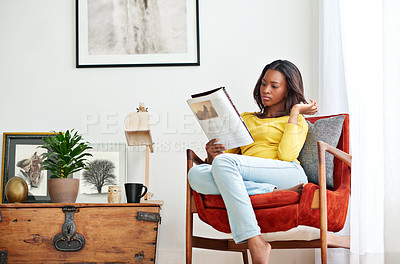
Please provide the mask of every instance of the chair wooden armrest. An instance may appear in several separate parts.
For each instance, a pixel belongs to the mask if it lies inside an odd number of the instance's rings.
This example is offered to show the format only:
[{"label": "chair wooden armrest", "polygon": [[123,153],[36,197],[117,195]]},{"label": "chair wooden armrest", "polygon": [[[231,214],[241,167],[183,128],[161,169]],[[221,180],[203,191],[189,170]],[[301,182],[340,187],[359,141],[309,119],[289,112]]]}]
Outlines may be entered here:
[{"label": "chair wooden armrest", "polygon": [[327,246],[328,242],[327,235],[327,201],[326,178],[325,150],[331,154],[351,167],[352,156],[322,141],[317,141],[318,148],[319,170],[319,198],[320,220],[320,228],[321,250],[321,257],[322,263],[327,263]]},{"label": "chair wooden armrest", "polygon": [[[197,155],[193,150],[189,149],[185,150],[187,151],[187,161],[193,163],[197,165],[203,164],[207,163],[199,157]],[[192,166],[189,168],[190,169]]]},{"label": "chair wooden armrest", "polygon": [[204,164],[206,163],[206,161],[201,159],[193,150],[189,149],[187,149],[187,159],[193,161],[193,163],[197,165]]}]

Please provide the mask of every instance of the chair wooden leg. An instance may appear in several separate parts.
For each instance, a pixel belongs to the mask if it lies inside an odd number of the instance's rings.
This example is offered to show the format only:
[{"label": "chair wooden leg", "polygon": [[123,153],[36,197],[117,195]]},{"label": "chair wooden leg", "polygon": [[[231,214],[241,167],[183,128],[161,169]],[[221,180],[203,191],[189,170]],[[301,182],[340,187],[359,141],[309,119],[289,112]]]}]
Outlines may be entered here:
[{"label": "chair wooden leg", "polygon": [[193,228],[193,218],[192,213],[190,218],[192,219],[187,219],[186,228],[186,264],[191,264],[192,262],[192,254],[193,232],[192,234]]},{"label": "chair wooden leg", "polygon": [[321,246],[321,264],[327,264],[327,248],[328,250],[327,231],[326,226],[324,226],[320,228],[320,234],[321,240],[320,238]]},{"label": "chair wooden leg", "polygon": [[249,264],[248,258],[248,254],[247,249],[246,249],[242,251],[243,263],[245,264]]},{"label": "chair wooden leg", "polygon": [[189,242],[188,240],[186,243],[186,264],[191,264],[192,262],[192,247],[191,243],[192,245],[191,241]]},{"label": "chair wooden leg", "polygon": [[326,172],[325,155],[325,151],[327,147],[325,143],[318,141],[318,147],[319,169],[319,186],[320,190],[319,193],[320,223],[320,230],[321,252],[321,264],[327,264],[327,225],[328,227],[327,220],[327,201],[326,178]]},{"label": "chair wooden leg", "polygon": [[186,264],[191,264],[192,262],[192,257],[193,239],[193,216],[192,212],[188,211],[186,217]]},{"label": "chair wooden leg", "polygon": [[189,183],[186,184],[188,185],[187,192],[186,213],[186,264],[191,264],[192,262],[192,258],[193,238],[193,213],[191,210],[192,205],[191,204],[191,193],[189,185]]}]

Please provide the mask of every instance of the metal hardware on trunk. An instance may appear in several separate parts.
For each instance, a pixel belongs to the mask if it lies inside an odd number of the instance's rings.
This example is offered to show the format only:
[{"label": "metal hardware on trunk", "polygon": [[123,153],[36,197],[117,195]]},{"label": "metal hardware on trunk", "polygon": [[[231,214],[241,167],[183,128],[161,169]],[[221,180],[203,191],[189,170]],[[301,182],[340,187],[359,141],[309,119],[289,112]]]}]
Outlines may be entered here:
[{"label": "metal hardware on trunk", "polygon": [[84,237],[76,232],[76,228],[74,222],[74,214],[77,209],[73,206],[66,206],[62,208],[62,209],[65,214],[65,222],[62,227],[62,233],[55,235],[54,240],[54,245],[57,250],[64,251],[78,251],[82,249],[85,245],[85,241]]},{"label": "metal hardware on trunk", "polygon": [[2,213],[0,211],[0,222],[2,222]]},{"label": "metal hardware on trunk", "polygon": [[161,222],[161,218],[159,214],[158,213],[154,213],[144,212],[139,211],[137,214],[137,220],[147,221],[152,222]]},{"label": "metal hardware on trunk", "polygon": [[144,251],[140,251],[139,253],[135,254],[135,257],[133,258],[138,259],[144,259]]},{"label": "metal hardware on trunk", "polygon": [[0,264],[7,264],[8,253],[7,249],[6,251],[0,251]]}]

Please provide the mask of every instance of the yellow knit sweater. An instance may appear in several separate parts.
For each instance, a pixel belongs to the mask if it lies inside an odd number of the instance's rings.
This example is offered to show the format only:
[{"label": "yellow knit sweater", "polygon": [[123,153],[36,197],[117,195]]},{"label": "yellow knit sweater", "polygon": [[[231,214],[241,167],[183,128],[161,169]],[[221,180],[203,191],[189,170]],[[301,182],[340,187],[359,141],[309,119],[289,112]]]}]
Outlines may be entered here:
[{"label": "yellow knit sweater", "polygon": [[308,130],[308,125],[303,115],[299,115],[297,125],[291,124],[288,123],[289,116],[284,116],[276,118],[271,118],[259,119],[254,113],[246,112],[241,115],[245,123],[254,139],[254,143],[238,148],[227,150],[226,153],[240,153],[244,155],[286,161],[295,161],[299,163],[297,158],[304,144]]}]

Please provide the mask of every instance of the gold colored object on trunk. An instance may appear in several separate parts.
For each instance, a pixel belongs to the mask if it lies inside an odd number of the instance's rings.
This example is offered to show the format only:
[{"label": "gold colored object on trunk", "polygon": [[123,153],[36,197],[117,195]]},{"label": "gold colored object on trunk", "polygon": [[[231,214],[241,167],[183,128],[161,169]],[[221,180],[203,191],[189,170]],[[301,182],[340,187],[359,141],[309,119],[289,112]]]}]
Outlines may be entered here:
[{"label": "gold colored object on trunk", "polygon": [[28,194],[28,188],[27,184],[24,179],[23,179],[19,177],[12,177],[7,183],[5,189],[5,194],[8,201],[8,202],[13,203],[22,203],[26,201]]}]

